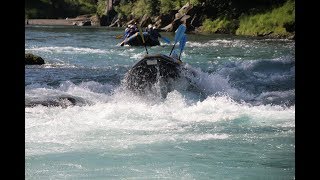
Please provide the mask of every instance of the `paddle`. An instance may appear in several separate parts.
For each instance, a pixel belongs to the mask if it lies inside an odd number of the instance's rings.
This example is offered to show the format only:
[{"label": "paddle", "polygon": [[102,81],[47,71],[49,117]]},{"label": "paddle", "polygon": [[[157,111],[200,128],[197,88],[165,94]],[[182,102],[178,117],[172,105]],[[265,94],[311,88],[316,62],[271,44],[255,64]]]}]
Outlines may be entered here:
[{"label": "paddle", "polygon": [[185,33],[181,38],[179,44],[180,51],[179,60],[180,60],[181,55],[186,43],[187,39],[187,37]]},{"label": "paddle", "polygon": [[116,39],[120,39],[124,37],[123,36],[121,33],[121,35],[117,35],[116,38]]},{"label": "paddle", "polygon": [[168,44],[170,44],[170,40],[168,38],[161,36],[161,39]]},{"label": "paddle", "polygon": [[179,41],[186,30],[186,26],[183,24],[181,24],[178,28],[175,35],[175,42],[169,55],[170,56],[177,42]]},{"label": "paddle", "polygon": [[143,33],[141,28],[139,24],[138,27],[142,40],[147,53],[148,55],[148,50],[147,50],[145,42]]}]

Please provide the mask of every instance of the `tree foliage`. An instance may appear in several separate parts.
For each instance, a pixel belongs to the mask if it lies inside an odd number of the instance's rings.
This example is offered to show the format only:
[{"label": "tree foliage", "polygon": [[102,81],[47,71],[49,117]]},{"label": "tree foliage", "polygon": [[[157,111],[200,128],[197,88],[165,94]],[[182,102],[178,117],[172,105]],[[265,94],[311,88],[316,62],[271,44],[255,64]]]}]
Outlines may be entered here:
[{"label": "tree foliage", "polygon": [[[295,5],[294,0],[108,0],[114,3],[113,19],[115,13],[120,17],[140,18],[145,15],[154,16],[162,14],[171,14],[172,10],[178,10],[187,3],[193,6],[197,6],[193,10],[197,9],[197,16],[200,18],[197,26],[203,25],[201,29],[205,32],[213,32],[236,33],[242,35],[254,35],[274,33],[283,34],[294,31],[295,19],[294,7]],[[27,18],[58,18],[73,17],[84,14],[91,14],[96,13],[99,17],[108,16],[106,0],[25,0],[25,13]]]},{"label": "tree foliage", "polygon": [[95,13],[97,10],[97,0],[26,0],[25,3],[25,16],[28,18],[57,18],[74,17],[78,15]]},{"label": "tree foliage", "polygon": [[254,15],[244,15],[239,18],[240,20],[240,25],[236,32],[236,34],[241,35],[264,35],[274,33],[272,34],[279,35],[284,35],[288,34],[288,32],[286,28],[287,25],[291,25],[294,24],[295,20],[295,3],[293,0],[289,0],[282,6],[274,9],[265,13],[261,13]]},{"label": "tree foliage", "polygon": [[96,14],[100,17],[103,15],[105,15],[106,9],[106,1],[104,0],[98,0],[97,5],[97,10]]}]

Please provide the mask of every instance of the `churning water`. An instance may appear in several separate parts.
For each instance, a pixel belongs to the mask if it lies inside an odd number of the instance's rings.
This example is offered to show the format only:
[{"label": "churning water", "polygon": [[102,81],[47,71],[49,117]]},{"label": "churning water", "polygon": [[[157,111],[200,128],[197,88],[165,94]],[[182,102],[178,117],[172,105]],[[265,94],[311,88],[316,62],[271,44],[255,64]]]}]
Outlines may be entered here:
[{"label": "churning water", "polygon": [[[188,41],[182,55],[183,67],[193,74],[182,72],[182,78],[176,80],[174,88],[164,99],[156,93],[138,95],[123,88],[123,79],[126,72],[145,55],[144,47],[115,46],[122,41],[114,38],[124,31],[119,29],[53,26],[27,26],[25,30],[25,51],[41,56],[45,59],[46,65],[25,67],[25,171],[26,179],[244,179],[295,179],[295,41],[220,35],[188,35]],[[148,47],[149,54],[169,53],[173,46],[161,42],[161,46]],[[174,33],[160,33],[173,40]]]}]

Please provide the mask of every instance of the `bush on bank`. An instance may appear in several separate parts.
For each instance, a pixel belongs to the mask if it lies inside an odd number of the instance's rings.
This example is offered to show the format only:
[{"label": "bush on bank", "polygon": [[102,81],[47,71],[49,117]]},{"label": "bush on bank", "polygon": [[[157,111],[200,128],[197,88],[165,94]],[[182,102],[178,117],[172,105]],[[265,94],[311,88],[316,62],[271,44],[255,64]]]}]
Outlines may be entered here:
[{"label": "bush on bank", "polygon": [[236,31],[237,36],[238,35],[250,35],[255,36],[272,34],[273,35],[289,35],[291,30],[295,23],[295,2],[291,0],[288,0],[283,6],[276,8],[271,11],[264,13],[253,15],[245,15],[240,17],[239,20],[239,27]]}]

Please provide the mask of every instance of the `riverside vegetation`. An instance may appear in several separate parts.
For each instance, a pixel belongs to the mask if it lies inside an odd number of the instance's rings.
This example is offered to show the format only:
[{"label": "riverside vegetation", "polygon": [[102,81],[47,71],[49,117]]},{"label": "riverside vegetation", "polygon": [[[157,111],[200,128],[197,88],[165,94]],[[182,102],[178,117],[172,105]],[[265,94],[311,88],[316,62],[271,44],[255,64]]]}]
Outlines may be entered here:
[{"label": "riverside vegetation", "polygon": [[[25,3],[25,16],[30,19],[45,18],[45,19],[75,17],[80,15],[89,14],[99,20],[99,25],[103,26],[120,27],[125,27],[128,23],[135,22],[146,21],[144,25],[150,23],[154,24],[158,29],[172,32],[175,28],[164,28],[169,24],[178,19],[182,21],[177,13],[189,16],[184,20],[188,27],[188,31],[200,33],[220,33],[255,36],[285,37],[294,38],[295,32],[295,0],[198,0],[115,0],[111,3],[107,0],[27,0]],[[173,24],[174,27],[180,24]],[[181,7],[188,7],[184,9]]]}]

